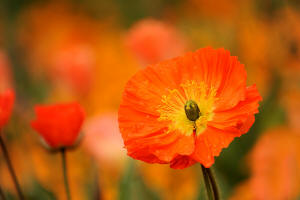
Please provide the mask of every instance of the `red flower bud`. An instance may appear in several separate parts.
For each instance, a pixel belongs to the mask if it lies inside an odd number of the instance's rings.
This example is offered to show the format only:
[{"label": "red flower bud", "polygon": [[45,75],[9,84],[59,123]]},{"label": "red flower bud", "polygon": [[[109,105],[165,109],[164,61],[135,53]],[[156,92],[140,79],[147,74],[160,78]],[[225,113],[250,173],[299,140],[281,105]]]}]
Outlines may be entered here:
[{"label": "red flower bud", "polygon": [[37,118],[31,122],[32,128],[36,130],[41,136],[46,143],[46,144],[55,149],[60,148],[70,147],[74,145],[78,139],[78,138],[85,116],[83,108],[78,103],[74,102],[74,103],[61,104],[49,105],[39,105],[35,106],[35,111]]},{"label": "red flower bud", "polygon": [[7,123],[10,118],[12,112],[15,96],[14,92],[11,90],[9,89],[4,92],[5,93],[0,94],[0,128],[2,128]]}]

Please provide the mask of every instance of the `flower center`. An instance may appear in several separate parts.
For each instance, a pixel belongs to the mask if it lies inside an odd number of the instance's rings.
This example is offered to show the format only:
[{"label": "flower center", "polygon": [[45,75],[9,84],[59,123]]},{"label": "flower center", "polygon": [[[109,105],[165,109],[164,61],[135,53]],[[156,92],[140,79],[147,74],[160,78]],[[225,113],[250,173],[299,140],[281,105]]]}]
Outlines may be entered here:
[{"label": "flower center", "polygon": [[199,118],[201,113],[200,112],[199,108],[196,102],[192,100],[188,100],[185,105],[184,107],[185,111],[185,113],[187,117],[190,121],[195,121]]},{"label": "flower center", "polygon": [[214,103],[216,100],[216,89],[207,87],[207,85],[202,82],[198,83],[195,81],[189,81],[181,85],[178,89],[168,90],[167,94],[162,96],[161,103],[158,107],[158,113],[160,114],[159,121],[165,121],[169,122],[168,128],[168,132],[177,130],[186,135],[190,135],[196,132],[196,136],[200,134],[206,129],[208,121],[212,121],[214,114],[213,112],[214,108]]}]

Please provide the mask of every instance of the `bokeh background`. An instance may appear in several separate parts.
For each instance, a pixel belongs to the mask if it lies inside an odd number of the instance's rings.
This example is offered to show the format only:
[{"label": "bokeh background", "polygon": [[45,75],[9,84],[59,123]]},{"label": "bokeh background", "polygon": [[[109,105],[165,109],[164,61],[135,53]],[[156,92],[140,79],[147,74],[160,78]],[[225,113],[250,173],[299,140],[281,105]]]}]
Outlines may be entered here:
[{"label": "bokeh background", "polygon": [[[24,193],[28,199],[66,199],[64,190],[60,156],[46,150],[41,144],[38,135],[30,128],[29,123],[34,117],[33,108],[34,104],[78,101],[86,108],[87,117],[83,129],[84,137],[79,146],[67,155],[72,196],[74,200],[94,199],[151,200],[191,200],[206,199],[201,177],[201,168],[198,164],[183,170],[174,170],[165,165],[148,164],[133,160],[127,156],[119,133],[117,121],[117,111],[125,83],[134,73],[150,64],[207,46],[226,48],[244,64],[248,73],[248,84],[256,83],[264,100],[261,104],[260,111],[250,132],[235,140],[216,160],[214,168],[222,195],[222,199],[241,200],[289,200],[300,199],[300,24],[300,2],[295,0],[158,0],[59,0],[55,1],[35,0],[0,0],[0,90],[13,87],[17,96],[13,115],[3,135]],[[9,199],[18,199],[1,152],[0,157],[0,184]]]}]

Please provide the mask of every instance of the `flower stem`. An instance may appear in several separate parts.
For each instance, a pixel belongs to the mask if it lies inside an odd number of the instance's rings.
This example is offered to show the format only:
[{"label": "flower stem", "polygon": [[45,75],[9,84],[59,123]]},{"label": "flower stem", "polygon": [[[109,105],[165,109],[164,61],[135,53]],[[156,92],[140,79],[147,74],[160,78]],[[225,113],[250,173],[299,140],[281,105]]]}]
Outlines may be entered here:
[{"label": "flower stem", "polygon": [[212,171],[211,168],[207,168],[207,172],[210,178],[210,181],[214,195],[215,200],[219,200],[220,198],[218,188],[216,181],[216,180]]},{"label": "flower stem", "polygon": [[6,198],[4,193],[1,187],[0,188],[0,200],[6,200]]},{"label": "flower stem", "polygon": [[203,165],[201,165],[203,177],[204,181],[207,194],[209,200],[214,200],[212,189],[210,183],[210,179],[206,169]]},{"label": "flower stem", "polygon": [[95,182],[96,189],[95,187],[94,198],[96,200],[101,200],[101,192],[99,186],[99,182],[97,179]]},{"label": "flower stem", "polygon": [[67,172],[66,156],[66,152],[65,148],[63,148],[61,149],[62,161],[62,165],[64,178],[64,182],[67,198],[69,200],[71,200],[71,196],[69,186]]},{"label": "flower stem", "polygon": [[205,183],[205,187],[207,192],[208,198],[210,200],[218,200],[220,199],[219,196],[217,185],[214,177],[212,172],[210,168],[206,168],[202,165],[201,165],[203,176],[204,181]]},{"label": "flower stem", "polygon": [[13,168],[12,163],[7,150],[6,146],[2,137],[2,130],[0,133],[0,145],[3,152],[4,158],[6,161],[8,168],[13,180],[15,187],[17,191],[18,196],[20,200],[24,200],[24,198],[23,194],[21,190],[20,184],[18,182],[16,174]]}]

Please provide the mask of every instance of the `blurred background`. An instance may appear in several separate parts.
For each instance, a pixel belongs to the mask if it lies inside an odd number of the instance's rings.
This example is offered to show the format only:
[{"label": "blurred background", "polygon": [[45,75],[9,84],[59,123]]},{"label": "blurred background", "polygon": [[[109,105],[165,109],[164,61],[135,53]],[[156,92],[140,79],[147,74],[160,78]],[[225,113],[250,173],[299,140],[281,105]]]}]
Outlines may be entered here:
[{"label": "blurred background", "polygon": [[[125,83],[134,73],[150,64],[207,46],[216,48],[223,47],[239,58],[248,71],[248,84],[256,83],[264,99],[260,107],[260,113],[256,115],[256,121],[249,133],[235,140],[216,160],[214,167],[223,199],[240,200],[289,200],[300,199],[300,24],[300,2],[295,0],[220,0],[216,2],[208,0],[102,0],[59,0],[55,1],[35,0],[0,0],[0,90],[13,87],[17,96],[13,115],[3,135],[24,193],[28,199],[66,199],[63,182],[60,155],[48,152],[41,144],[38,135],[29,127],[29,121],[34,118],[33,108],[34,104],[79,101],[87,111],[87,117],[83,129],[84,137],[79,147],[68,153],[69,178],[73,200],[98,199],[145,200],[194,200],[205,199],[205,193],[201,179],[201,168],[198,164],[183,170],[173,170],[167,165],[148,164],[136,161],[126,156],[117,123],[117,111]],[[0,157],[0,184],[9,199],[18,199],[1,152]]]}]

